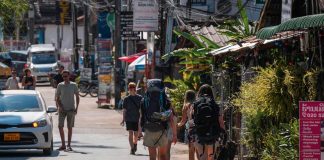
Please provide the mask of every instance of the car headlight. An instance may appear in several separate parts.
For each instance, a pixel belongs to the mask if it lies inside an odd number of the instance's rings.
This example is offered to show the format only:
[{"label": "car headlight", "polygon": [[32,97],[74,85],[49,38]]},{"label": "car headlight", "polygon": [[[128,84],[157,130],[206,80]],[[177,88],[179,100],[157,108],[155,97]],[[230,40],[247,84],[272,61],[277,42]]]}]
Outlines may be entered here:
[{"label": "car headlight", "polygon": [[44,118],[41,119],[35,122],[33,122],[33,126],[34,128],[41,127],[45,127],[47,124],[47,120]]},{"label": "car headlight", "polygon": [[35,72],[37,72],[37,68],[33,68],[31,69]]}]

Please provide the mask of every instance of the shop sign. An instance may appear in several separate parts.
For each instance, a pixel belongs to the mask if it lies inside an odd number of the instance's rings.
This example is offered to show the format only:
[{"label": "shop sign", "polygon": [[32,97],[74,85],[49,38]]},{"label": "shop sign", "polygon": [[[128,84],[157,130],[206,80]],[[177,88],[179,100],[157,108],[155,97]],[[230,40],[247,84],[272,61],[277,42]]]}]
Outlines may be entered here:
[{"label": "shop sign", "polygon": [[308,160],[310,159],[315,160],[319,160],[324,159],[324,105],[324,101],[302,101],[300,102],[299,103],[299,114],[300,122],[299,126],[300,128],[300,138],[299,142],[300,150],[300,160]]},{"label": "shop sign", "polygon": [[159,23],[158,24],[159,19],[158,18],[159,12],[158,1],[154,0],[133,0],[133,7],[134,12],[133,19],[133,31],[137,31],[150,32],[158,31],[158,27]]}]

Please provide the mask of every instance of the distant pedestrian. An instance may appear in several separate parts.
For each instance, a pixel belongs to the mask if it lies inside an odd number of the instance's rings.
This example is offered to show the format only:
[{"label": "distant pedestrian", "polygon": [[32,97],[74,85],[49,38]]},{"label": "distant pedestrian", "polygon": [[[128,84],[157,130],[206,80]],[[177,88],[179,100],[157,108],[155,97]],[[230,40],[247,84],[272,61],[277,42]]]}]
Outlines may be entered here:
[{"label": "distant pedestrian", "polygon": [[[171,125],[174,125],[173,120],[171,117],[172,112],[170,108],[171,104],[166,95],[164,85],[162,80],[158,79],[149,79],[147,83],[146,91],[143,99],[141,103],[141,124],[144,129],[144,135],[143,142],[144,146],[148,147],[149,152],[150,160],[156,160],[157,158],[160,160],[167,160],[168,158],[167,151],[168,147],[167,146],[168,142],[167,133],[167,125],[169,121]],[[176,143],[176,131],[173,131],[173,143]]]},{"label": "distant pedestrian", "polygon": [[36,80],[35,75],[34,77],[31,73],[31,70],[27,68],[27,69],[24,70],[25,75],[24,76],[22,80],[22,86],[23,86],[25,90],[35,90],[36,86]]},{"label": "distant pedestrian", "polygon": [[8,79],[5,85],[5,88],[9,90],[15,90],[19,89],[19,77],[17,77],[17,75],[16,70],[12,70],[11,74],[13,75],[9,78]]},{"label": "distant pedestrian", "polygon": [[194,144],[198,154],[199,160],[213,160],[215,156],[217,147],[219,142],[218,141],[220,135],[224,130],[224,125],[223,116],[220,111],[219,107],[214,100],[214,98],[211,86],[207,84],[203,84],[200,88],[198,92],[197,98],[193,105],[194,132],[195,140]]},{"label": "distant pedestrian", "polygon": [[[193,104],[196,98],[195,93],[193,90],[187,90],[185,94],[184,102],[182,110],[182,118],[180,122],[178,123],[178,127],[183,127],[181,126],[185,125],[185,139],[186,139],[188,143],[189,153],[189,160],[194,160],[195,158],[195,152],[193,132],[193,127],[194,123],[192,117]],[[198,159],[198,155],[196,153],[196,155]]]},{"label": "distant pedestrian", "polygon": [[[76,83],[72,82],[69,81],[70,72],[65,70],[62,72],[62,76],[64,80],[64,81],[58,84],[55,97],[59,113],[58,118],[58,126],[60,134],[61,140],[62,145],[60,146],[58,150],[63,150],[72,151],[71,145],[72,133],[72,128],[74,127],[75,115],[77,114],[78,110],[79,102],[79,98],[78,89]],[[65,143],[64,128],[63,130],[65,118],[67,118],[68,138],[68,144],[66,147]],[[74,99],[74,95],[76,99],[76,105]]]},{"label": "distant pedestrian", "polygon": [[122,127],[126,121],[126,129],[129,133],[129,143],[131,148],[130,153],[130,154],[135,155],[135,153],[137,150],[138,133],[140,114],[140,105],[142,98],[143,97],[137,94],[136,93],[136,84],[132,82],[131,81],[128,85],[129,95],[124,98],[123,103],[123,119],[121,123]]},{"label": "distant pedestrian", "polygon": [[56,88],[58,84],[64,81],[62,75],[63,70],[64,72],[64,66],[62,65],[60,66],[59,67],[58,72],[53,78],[54,82],[53,80],[54,84],[55,89]]}]

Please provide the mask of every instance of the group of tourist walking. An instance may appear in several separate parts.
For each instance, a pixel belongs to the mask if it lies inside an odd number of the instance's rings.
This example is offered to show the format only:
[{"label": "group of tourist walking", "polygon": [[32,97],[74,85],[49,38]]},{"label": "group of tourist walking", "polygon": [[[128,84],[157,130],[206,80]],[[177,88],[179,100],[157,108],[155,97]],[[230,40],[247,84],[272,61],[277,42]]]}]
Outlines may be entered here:
[{"label": "group of tourist walking", "polygon": [[[24,70],[24,75],[21,81],[21,86],[22,84],[23,89],[28,90],[35,90],[36,85],[36,81],[35,76],[34,77],[31,73],[31,70],[27,68],[27,69]],[[5,89],[12,90],[20,89],[20,88],[19,84],[20,80],[15,69],[12,69],[11,73],[11,77],[8,78],[5,85]]]},{"label": "group of tourist walking", "polygon": [[181,120],[178,123],[178,118],[170,101],[170,98],[166,92],[163,81],[159,79],[149,79],[145,85],[145,91],[144,95],[136,94],[136,84],[132,82],[128,84],[129,95],[124,98],[123,103],[123,118],[121,125],[126,124],[126,129],[129,133],[130,154],[134,155],[137,150],[138,135],[144,131],[143,145],[149,148],[148,149],[150,160],[170,160],[170,154],[172,143],[176,145],[177,139],[177,127],[185,126],[185,138],[188,143],[189,155],[189,160],[214,160],[216,156],[216,148],[218,147],[220,135],[224,130],[223,114],[219,107],[215,102],[211,86],[207,84],[202,85],[196,94],[193,90],[188,90],[185,94]]}]

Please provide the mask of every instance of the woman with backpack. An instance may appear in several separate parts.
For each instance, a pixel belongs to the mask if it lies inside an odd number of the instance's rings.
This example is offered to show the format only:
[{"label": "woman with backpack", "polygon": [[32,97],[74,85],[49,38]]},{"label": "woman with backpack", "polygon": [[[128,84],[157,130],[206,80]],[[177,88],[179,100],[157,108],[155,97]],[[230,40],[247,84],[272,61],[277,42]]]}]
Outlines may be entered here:
[{"label": "woman with backpack", "polygon": [[194,157],[195,151],[194,144],[194,140],[192,132],[193,122],[192,116],[191,116],[193,108],[193,103],[195,100],[195,96],[196,98],[195,92],[192,90],[187,90],[185,94],[184,100],[184,104],[182,110],[182,117],[181,121],[177,124],[178,127],[182,127],[184,124],[186,128],[185,131],[185,138],[186,138],[188,142],[189,156],[189,160],[193,160],[196,158]]},{"label": "woman with backpack", "polygon": [[176,127],[173,127],[174,123],[173,122],[171,107],[171,104],[165,92],[164,84],[162,80],[158,79],[149,79],[147,82],[146,92],[145,93],[141,103],[141,125],[143,126],[144,130],[143,145],[148,147],[149,154],[150,160],[157,160],[155,159],[164,160],[168,160],[167,147],[168,141],[167,132],[167,128],[168,122],[174,130],[172,131],[173,137],[173,143],[175,144],[177,140],[176,137]]},{"label": "woman with backpack", "polygon": [[223,116],[220,111],[219,107],[214,100],[214,98],[211,86],[207,84],[203,84],[200,88],[197,95],[197,98],[193,105],[193,115],[192,113],[194,124],[193,128],[195,139],[194,145],[196,150],[198,154],[199,160],[213,160],[215,156],[216,150],[217,144],[218,146],[218,141],[217,141],[224,129],[224,125]]}]

